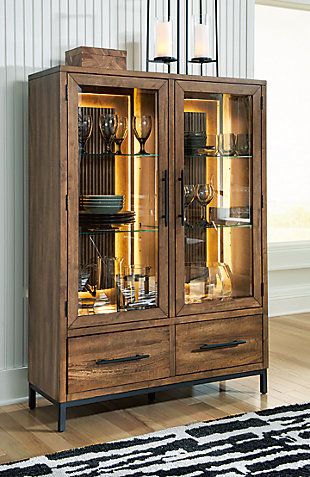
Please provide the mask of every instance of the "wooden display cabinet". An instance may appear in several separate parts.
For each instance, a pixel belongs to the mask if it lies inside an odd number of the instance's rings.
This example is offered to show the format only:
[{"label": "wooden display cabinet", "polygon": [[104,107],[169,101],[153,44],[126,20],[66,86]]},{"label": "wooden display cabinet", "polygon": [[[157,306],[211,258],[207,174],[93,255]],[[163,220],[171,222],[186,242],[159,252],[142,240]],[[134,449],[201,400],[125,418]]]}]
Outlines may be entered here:
[{"label": "wooden display cabinet", "polygon": [[[259,374],[262,394],[267,392],[268,345],[266,239],[265,82],[261,81],[121,71],[107,71],[103,74],[100,69],[69,66],[61,66],[29,76],[29,133],[30,137],[29,176],[30,205],[29,220],[29,404],[31,409],[35,408],[37,391],[59,407],[58,430],[64,431],[67,407],[147,392],[151,398],[155,392],[174,386],[225,380]],[[122,117],[127,121],[127,132],[121,135]],[[115,143],[115,135],[122,138],[121,149]],[[141,151],[137,135],[144,144],[145,152]]]}]

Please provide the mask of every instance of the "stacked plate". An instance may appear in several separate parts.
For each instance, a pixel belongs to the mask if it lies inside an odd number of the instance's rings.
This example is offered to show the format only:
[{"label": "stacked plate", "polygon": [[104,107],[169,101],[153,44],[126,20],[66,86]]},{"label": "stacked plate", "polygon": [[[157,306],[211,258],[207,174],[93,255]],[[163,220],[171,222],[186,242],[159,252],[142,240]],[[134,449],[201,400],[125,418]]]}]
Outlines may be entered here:
[{"label": "stacked plate", "polygon": [[86,211],[82,211],[80,215],[79,222],[81,227],[83,231],[94,230],[99,230],[113,227],[114,226],[133,223],[135,220],[135,212],[129,211],[125,211],[110,215],[104,214],[94,214],[86,213]]},{"label": "stacked plate", "polygon": [[197,150],[200,149],[205,148],[206,142],[206,133],[202,132],[203,133],[196,133],[192,132],[188,133],[184,132],[184,151],[186,155],[195,155]]},{"label": "stacked plate", "polygon": [[206,141],[206,113],[202,112],[184,112],[184,151],[186,155],[195,155],[197,150],[205,147]]},{"label": "stacked plate", "polygon": [[83,212],[87,214],[112,215],[119,213],[122,209],[124,204],[124,195],[85,195],[80,197],[80,207]]}]

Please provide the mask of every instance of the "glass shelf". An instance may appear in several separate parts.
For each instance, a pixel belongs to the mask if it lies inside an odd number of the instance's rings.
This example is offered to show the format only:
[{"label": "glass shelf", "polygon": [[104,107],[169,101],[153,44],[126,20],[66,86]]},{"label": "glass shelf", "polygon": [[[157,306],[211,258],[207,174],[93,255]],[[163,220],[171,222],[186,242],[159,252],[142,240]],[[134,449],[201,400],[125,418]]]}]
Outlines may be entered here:
[{"label": "glass shelf", "polygon": [[119,154],[111,153],[113,154],[105,153],[94,153],[82,152],[84,153],[80,153],[80,157],[105,157],[113,157],[117,158],[124,157],[146,157],[144,158],[153,157],[159,157],[159,155],[154,153],[150,154]]},{"label": "glass shelf", "polygon": [[202,158],[204,159],[208,158],[213,159],[250,159],[254,157],[251,155],[216,155],[212,156],[204,154],[200,154],[194,153],[196,154],[185,154],[185,157],[197,158],[198,159]]},{"label": "glass shelf", "polygon": [[216,229],[227,228],[252,227],[252,223],[240,223],[220,224],[211,223],[209,224],[194,224],[185,223],[185,228],[190,231],[200,230],[207,229]]},{"label": "glass shelf", "polygon": [[136,227],[135,224],[129,224],[127,225],[122,225],[118,227],[116,226],[106,227],[108,228],[97,229],[81,230],[79,231],[79,235],[99,235],[109,233],[151,233],[158,232],[159,227],[150,226],[146,226]]}]

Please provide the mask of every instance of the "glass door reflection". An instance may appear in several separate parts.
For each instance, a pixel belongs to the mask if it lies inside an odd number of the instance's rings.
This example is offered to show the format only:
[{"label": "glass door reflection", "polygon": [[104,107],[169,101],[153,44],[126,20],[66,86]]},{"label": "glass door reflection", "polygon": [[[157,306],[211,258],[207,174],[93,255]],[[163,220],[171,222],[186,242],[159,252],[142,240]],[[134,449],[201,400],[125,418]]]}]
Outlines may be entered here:
[{"label": "glass door reflection", "polygon": [[108,314],[136,310],[145,310],[158,307],[158,156],[157,93],[153,91],[134,89],[123,92],[120,87],[115,95],[104,90],[94,93],[83,90],[79,95],[78,121],[79,141],[79,257],[78,312],[79,316]]},{"label": "glass door reflection", "polygon": [[205,94],[202,99],[190,98],[184,99],[184,255],[184,301],[186,305],[215,301],[228,301],[236,298],[249,297],[253,294],[252,263],[252,148],[252,96],[240,96],[228,94]]}]

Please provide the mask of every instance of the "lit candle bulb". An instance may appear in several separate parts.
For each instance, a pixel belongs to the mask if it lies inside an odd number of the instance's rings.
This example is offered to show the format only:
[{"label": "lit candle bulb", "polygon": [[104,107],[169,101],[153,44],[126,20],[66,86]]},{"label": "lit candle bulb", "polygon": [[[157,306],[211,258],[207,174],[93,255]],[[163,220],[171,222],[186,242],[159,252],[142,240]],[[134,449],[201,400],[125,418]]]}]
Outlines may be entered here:
[{"label": "lit candle bulb", "polygon": [[157,22],[155,29],[156,34],[155,53],[155,57],[159,58],[166,57],[172,57],[172,24],[169,20],[168,22]]},{"label": "lit candle bulb", "polygon": [[208,57],[208,30],[207,25],[201,24],[199,23],[195,25],[195,33],[194,54],[194,58],[204,58]]}]

